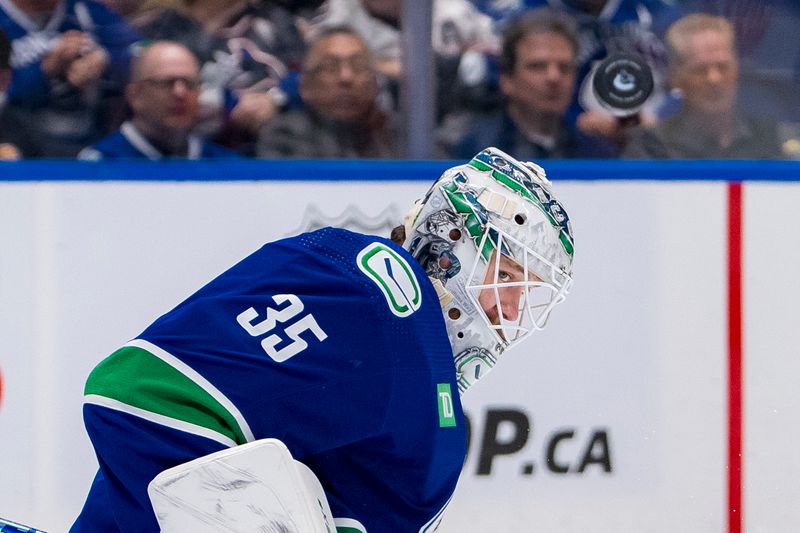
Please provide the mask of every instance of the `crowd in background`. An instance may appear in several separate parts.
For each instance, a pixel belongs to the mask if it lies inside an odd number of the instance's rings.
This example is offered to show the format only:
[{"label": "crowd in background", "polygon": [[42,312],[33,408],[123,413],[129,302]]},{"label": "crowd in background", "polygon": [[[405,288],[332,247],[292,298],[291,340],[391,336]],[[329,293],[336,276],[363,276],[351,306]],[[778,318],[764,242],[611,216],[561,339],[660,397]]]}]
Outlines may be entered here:
[{"label": "crowd in background", "polygon": [[[113,159],[118,158],[407,158],[402,91],[404,76],[402,0],[0,0],[0,159],[45,158]],[[487,146],[496,146],[517,158],[800,159],[800,14],[800,3],[792,0],[431,0],[435,125],[430,157],[464,159]],[[655,92],[635,116],[622,119],[585,97],[587,76],[599,60],[616,51],[634,52],[646,60],[654,74]]]}]

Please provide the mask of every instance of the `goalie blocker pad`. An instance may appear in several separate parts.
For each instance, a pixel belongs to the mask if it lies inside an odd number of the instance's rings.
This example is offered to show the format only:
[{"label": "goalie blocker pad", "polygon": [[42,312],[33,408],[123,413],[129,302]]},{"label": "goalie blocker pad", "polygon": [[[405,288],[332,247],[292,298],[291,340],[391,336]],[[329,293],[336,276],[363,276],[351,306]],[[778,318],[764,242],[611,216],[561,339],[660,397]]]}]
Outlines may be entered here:
[{"label": "goalie blocker pad", "polygon": [[148,493],[162,533],[182,533],[188,531],[199,533],[233,533],[259,531],[272,531],[284,533],[333,533],[337,531],[325,494],[318,479],[308,467],[293,459],[287,447],[278,439],[261,439],[192,460],[161,472],[148,484]]}]

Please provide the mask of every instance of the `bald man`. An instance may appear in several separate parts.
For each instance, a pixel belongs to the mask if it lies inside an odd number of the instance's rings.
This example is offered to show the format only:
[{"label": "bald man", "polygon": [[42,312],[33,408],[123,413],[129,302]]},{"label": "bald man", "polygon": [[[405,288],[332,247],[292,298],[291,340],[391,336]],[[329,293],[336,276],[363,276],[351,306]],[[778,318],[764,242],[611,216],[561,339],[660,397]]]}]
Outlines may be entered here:
[{"label": "bald man", "polygon": [[144,49],[132,64],[130,81],[126,88],[125,95],[132,114],[130,119],[122,124],[119,130],[80,152],[79,159],[90,160],[129,158],[157,160],[165,158],[193,159],[227,157],[234,157],[234,153],[198,137],[192,133],[199,111],[200,78],[198,61],[191,51],[179,43],[168,41],[157,41]]}]

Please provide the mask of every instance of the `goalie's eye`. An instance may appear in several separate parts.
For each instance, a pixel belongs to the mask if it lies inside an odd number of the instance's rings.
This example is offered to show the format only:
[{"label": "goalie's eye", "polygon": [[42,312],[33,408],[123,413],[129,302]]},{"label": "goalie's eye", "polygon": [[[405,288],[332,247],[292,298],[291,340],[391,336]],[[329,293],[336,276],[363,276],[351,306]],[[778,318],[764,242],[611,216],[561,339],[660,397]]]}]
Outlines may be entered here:
[{"label": "goalie's eye", "polygon": [[524,280],[524,270],[516,261],[507,256],[501,254],[498,262],[494,254],[490,260],[490,264],[485,277],[484,283],[508,283],[520,281]]}]

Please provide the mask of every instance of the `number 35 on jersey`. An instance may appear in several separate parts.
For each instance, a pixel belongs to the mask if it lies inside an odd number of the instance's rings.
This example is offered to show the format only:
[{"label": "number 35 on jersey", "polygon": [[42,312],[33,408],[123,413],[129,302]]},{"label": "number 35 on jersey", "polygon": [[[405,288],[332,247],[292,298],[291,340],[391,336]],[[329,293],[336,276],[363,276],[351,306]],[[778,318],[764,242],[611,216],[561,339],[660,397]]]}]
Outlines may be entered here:
[{"label": "number 35 on jersey", "polygon": [[[308,330],[320,343],[326,339],[327,335],[318,324],[312,314],[308,313],[300,316],[304,310],[304,305],[300,298],[292,294],[281,294],[271,297],[277,307],[266,306],[266,315],[261,319],[257,310],[253,307],[248,308],[237,316],[237,322],[251,337],[262,337],[261,346],[268,356],[277,362],[283,362],[303,351],[308,347],[308,342],[300,335]],[[280,331],[290,340],[287,345],[277,347],[283,340]]]}]

